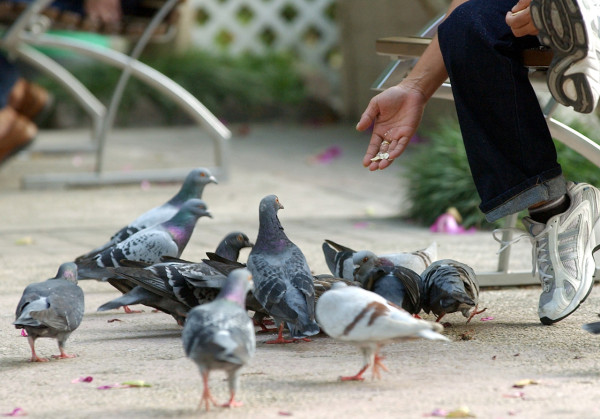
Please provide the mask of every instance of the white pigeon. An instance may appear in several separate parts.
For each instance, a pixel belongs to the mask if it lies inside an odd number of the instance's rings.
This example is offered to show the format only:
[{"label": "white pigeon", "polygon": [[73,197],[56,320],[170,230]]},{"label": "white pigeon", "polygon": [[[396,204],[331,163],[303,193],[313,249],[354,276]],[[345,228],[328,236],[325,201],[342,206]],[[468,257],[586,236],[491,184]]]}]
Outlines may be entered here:
[{"label": "white pigeon", "polygon": [[342,381],[355,380],[364,380],[363,373],[372,365],[373,378],[380,378],[380,369],[387,370],[381,361],[379,354],[381,346],[393,339],[422,338],[433,340],[449,341],[449,339],[439,333],[444,329],[440,324],[414,318],[410,313],[390,303],[382,297],[374,293],[355,286],[348,286],[343,282],[336,282],[331,289],[323,294],[316,303],[316,314],[317,320],[323,331],[336,340],[346,341],[355,345],[361,350],[364,358],[364,365],[355,376],[341,377]]}]

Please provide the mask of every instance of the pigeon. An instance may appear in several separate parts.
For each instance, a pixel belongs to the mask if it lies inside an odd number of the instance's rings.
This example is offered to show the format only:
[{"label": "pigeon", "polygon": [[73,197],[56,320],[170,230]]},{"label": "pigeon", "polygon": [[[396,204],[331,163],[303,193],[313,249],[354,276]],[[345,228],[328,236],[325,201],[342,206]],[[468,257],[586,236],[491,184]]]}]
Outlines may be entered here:
[{"label": "pigeon", "polygon": [[592,334],[600,334],[600,322],[591,322],[593,323],[588,323],[583,325],[582,328],[588,332]]},{"label": "pigeon", "polygon": [[[134,304],[143,304],[166,311],[162,308],[176,309],[175,313],[169,311],[176,319],[179,324],[183,324],[185,313],[197,305],[214,300],[226,278],[220,271],[202,262],[198,263],[190,262],[175,258],[163,257],[162,262],[154,264],[148,264],[140,262],[122,261],[123,266],[113,269],[114,282],[128,281],[136,286],[122,296],[108,302],[99,307],[97,311],[104,311]],[[227,235],[219,244],[214,255],[239,255],[239,249],[253,245],[245,233],[235,232]]]},{"label": "pigeon", "polygon": [[[185,248],[192,234],[198,219],[203,216],[212,217],[204,201],[194,198],[187,201],[175,215],[169,220],[138,232],[121,242],[89,258],[78,258],[74,261],[78,266],[80,278],[92,278],[104,280],[110,277],[110,271],[105,268],[120,266],[121,260],[130,260],[151,263],[159,263],[162,256],[168,256],[179,257]],[[132,287],[126,288],[108,281],[123,293],[129,291]]]},{"label": "pigeon", "polygon": [[387,371],[379,354],[380,348],[387,342],[393,339],[424,338],[432,340],[450,341],[439,333],[444,329],[441,324],[414,318],[407,312],[374,293],[359,287],[349,286],[343,282],[336,282],[331,289],[323,294],[316,304],[316,315],[319,324],[326,334],[334,339],[349,342],[357,346],[362,352],[364,359],[364,365],[356,375],[340,377],[341,381],[362,381],[364,372],[372,365],[372,378],[380,378],[380,369]]},{"label": "pigeon", "polygon": [[31,362],[45,362],[49,359],[39,357],[35,351],[35,340],[39,337],[47,337],[57,339],[60,354],[52,358],[72,358],[76,356],[65,353],[64,346],[71,333],[80,326],[84,313],[84,293],[77,284],[77,266],[71,262],[61,264],[55,277],[42,282],[30,284],[25,289],[16,309],[16,319],[13,323],[17,329],[25,329],[27,333],[32,355]]},{"label": "pigeon", "polygon": [[167,202],[151,209],[142,214],[129,224],[118,231],[103,245],[79,257],[80,258],[89,258],[123,241],[132,235],[144,229],[169,220],[178,212],[186,201],[193,198],[201,199],[203,192],[205,186],[210,183],[218,183],[217,179],[205,168],[195,168],[187,176],[178,192]]},{"label": "pigeon", "polygon": [[[356,251],[352,249],[336,243],[330,240],[325,240],[322,247],[326,262],[331,272],[334,276],[344,278],[348,280],[354,280],[354,270],[353,257]],[[396,266],[402,266],[411,269],[419,274],[435,260],[437,259],[437,243],[433,242],[431,245],[424,249],[411,252],[406,252],[378,255],[379,258],[388,260],[392,264]]]},{"label": "pigeon", "polygon": [[238,389],[240,368],[247,364],[254,354],[256,347],[254,327],[245,309],[245,296],[252,287],[252,276],[247,269],[236,269],[228,277],[215,301],[197,306],[189,312],[182,334],[182,338],[185,354],[197,364],[203,381],[204,388],[198,409],[204,406],[208,412],[211,404],[217,404],[209,389],[209,375],[212,370],[226,370],[230,394],[230,398],[224,407],[234,407],[242,405],[234,399]]},{"label": "pigeon", "polygon": [[477,314],[484,312],[485,308],[478,312],[479,286],[477,278],[472,268],[465,264],[451,259],[446,259],[433,262],[421,275],[424,286],[423,310],[427,313],[433,312],[439,322],[445,314],[460,311],[467,320],[467,324]]},{"label": "pigeon", "polygon": [[[315,320],[314,306],[315,302],[315,294],[312,274],[303,253],[286,235],[277,215],[278,211],[284,208],[276,195],[268,195],[261,200],[259,208],[259,229],[257,238],[248,258],[247,266],[253,276],[255,285],[254,295],[260,303],[275,321],[279,331],[277,339],[266,343],[285,343],[292,342],[298,339],[309,340],[306,338],[317,334],[321,331]],[[292,340],[284,340],[282,335],[284,322],[289,329]]]},{"label": "pigeon", "polygon": [[236,231],[228,234],[219,244],[217,248],[214,253],[219,256],[230,260],[237,261],[239,258],[240,250],[247,247],[252,247],[253,243],[251,242],[246,234],[242,232]]},{"label": "pigeon", "polygon": [[356,252],[353,257],[353,262],[356,267],[355,274],[355,280],[360,283],[362,287],[379,295],[394,304],[401,307],[408,312],[414,315],[418,315],[421,310],[424,288],[422,279],[417,273],[410,269],[402,266],[394,266],[387,259],[377,257],[373,252],[365,251]]}]

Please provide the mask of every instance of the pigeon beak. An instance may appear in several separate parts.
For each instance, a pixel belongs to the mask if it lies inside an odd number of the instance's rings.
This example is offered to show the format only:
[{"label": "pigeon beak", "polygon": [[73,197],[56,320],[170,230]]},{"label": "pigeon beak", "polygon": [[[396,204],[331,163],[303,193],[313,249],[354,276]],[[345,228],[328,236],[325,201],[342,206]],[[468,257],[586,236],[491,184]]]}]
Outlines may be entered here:
[{"label": "pigeon beak", "polygon": [[212,213],[207,210],[206,212],[206,216],[207,216],[212,219],[213,217]]},{"label": "pigeon beak", "polygon": [[209,181],[213,183],[218,184],[218,182],[216,178],[212,175],[209,177]]},{"label": "pigeon beak", "polygon": [[284,208],[283,204],[279,203],[278,202],[279,206],[279,209],[284,209]]},{"label": "pigeon beak", "polygon": [[250,241],[245,241],[244,244],[247,247],[253,247],[254,245],[255,244]]}]

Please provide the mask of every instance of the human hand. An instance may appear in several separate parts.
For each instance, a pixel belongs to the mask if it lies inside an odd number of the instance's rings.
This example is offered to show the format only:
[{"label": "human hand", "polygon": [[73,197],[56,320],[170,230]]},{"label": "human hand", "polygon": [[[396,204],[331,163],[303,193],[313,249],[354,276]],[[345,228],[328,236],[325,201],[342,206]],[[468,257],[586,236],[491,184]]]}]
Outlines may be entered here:
[{"label": "human hand", "polygon": [[116,23],[121,19],[122,15],[120,0],[85,0],[84,5],[84,9],[87,17],[88,17],[92,20],[96,20],[105,23]]},{"label": "human hand", "polygon": [[507,12],[505,20],[507,24],[511,29],[513,33],[516,37],[520,37],[528,35],[537,35],[539,32],[533,23],[530,12],[530,6],[531,0],[519,0],[517,4],[508,12]]},{"label": "human hand", "polygon": [[[360,131],[364,131],[372,126],[373,130],[370,141],[363,159],[363,165],[372,171],[384,169],[390,165],[392,161],[403,153],[408,143],[415,133],[420,123],[427,100],[425,96],[418,90],[402,84],[389,88],[372,98],[368,106],[362,115],[356,127]],[[389,153],[389,158],[372,161],[379,153]]]}]

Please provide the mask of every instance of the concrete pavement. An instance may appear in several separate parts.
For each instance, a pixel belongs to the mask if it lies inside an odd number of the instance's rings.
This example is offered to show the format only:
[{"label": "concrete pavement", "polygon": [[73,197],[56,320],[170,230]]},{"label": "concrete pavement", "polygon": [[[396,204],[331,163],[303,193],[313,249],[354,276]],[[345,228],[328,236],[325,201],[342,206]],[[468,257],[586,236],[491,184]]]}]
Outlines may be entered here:
[{"label": "concrete pavement", "polygon": [[[178,328],[169,316],[147,312],[136,318],[119,312],[95,313],[96,306],[119,294],[106,284],[85,281],[86,317],[67,345],[81,357],[39,365],[26,363],[30,349],[11,324],[21,290],[29,283],[52,277],[61,262],[67,261],[104,242],[110,235],[142,212],[169,199],[180,185],[137,185],[68,190],[24,191],[18,187],[22,174],[80,170],[91,163],[88,155],[27,155],[18,157],[0,169],[0,270],[2,279],[0,302],[0,414],[21,406],[33,417],[194,417],[200,393],[200,375],[182,355]],[[598,340],[579,329],[582,323],[596,320],[600,302],[597,289],[576,313],[553,327],[541,327],[536,314],[538,287],[483,291],[482,302],[492,319],[482,322],[479,315],[468,327],[459,314],[449,319],[454,325],[445,332],[454,341],[446,345],[419,341],[387,345],[385,352],[390,374],[384,374],[381,381],[358,383],[336,383],[336,376],[356,372],[362,360],[357,350],[323,337],[310,344],[275,348],[263,343],[269,337],[259,335],[258,356],[242,377],[244,408],[217,413],[227,417],[277,417],[290,414],[296,417],[421,417],[437,408],[449,410],[466,404],[477,417],[592,417],[597,414],[598,364]],[[467,263],[479,272],[495,269],[497,245],[488,231],[458,236],[435,234],[398,218],[406,206],[402,159],[383,172],[370,173],[359,164],[368,139],[348,125],[328,126],[255,125],[234,128],[229,181],[206,187],[204,197],[215,219],[201,219],[182,258],[199,261],[228,231],[242,230],[255,239],[258,225],[258,203],[264,195],[276,193],[285,207],[279,217],[289,237],[302,248],[314,273],[328,273],[320,247],[325,237],[354,248],[367,248],[379,252],[420,249],[435,241],[439,244],[439,258],[453,258]],[[210,165],[210,143],[195,127],[116,130],[109,140],[106,159],[109,170]],[[100,385],[112,380],[143,379],[154,383],[152,389],[117,390],[109,394],[69,382],[82,374],[93,375]],[[42,132],[39,142],[78,141],[87,131]],[[531,248],[522,242],[514,252],[516,269],[530,269]],[[341,147],[341,155],[327,164],[316,164],[311,158],[333,145]],[[524,378],[536,379],[541,383],[518,391],[511,384]],[[56,352],[55,342],[40,340],[40,351],[46,355]],[[225,393],[223,381],[214,381],[221,399]],[[107,323],[117,317],[121,323]]]}]

